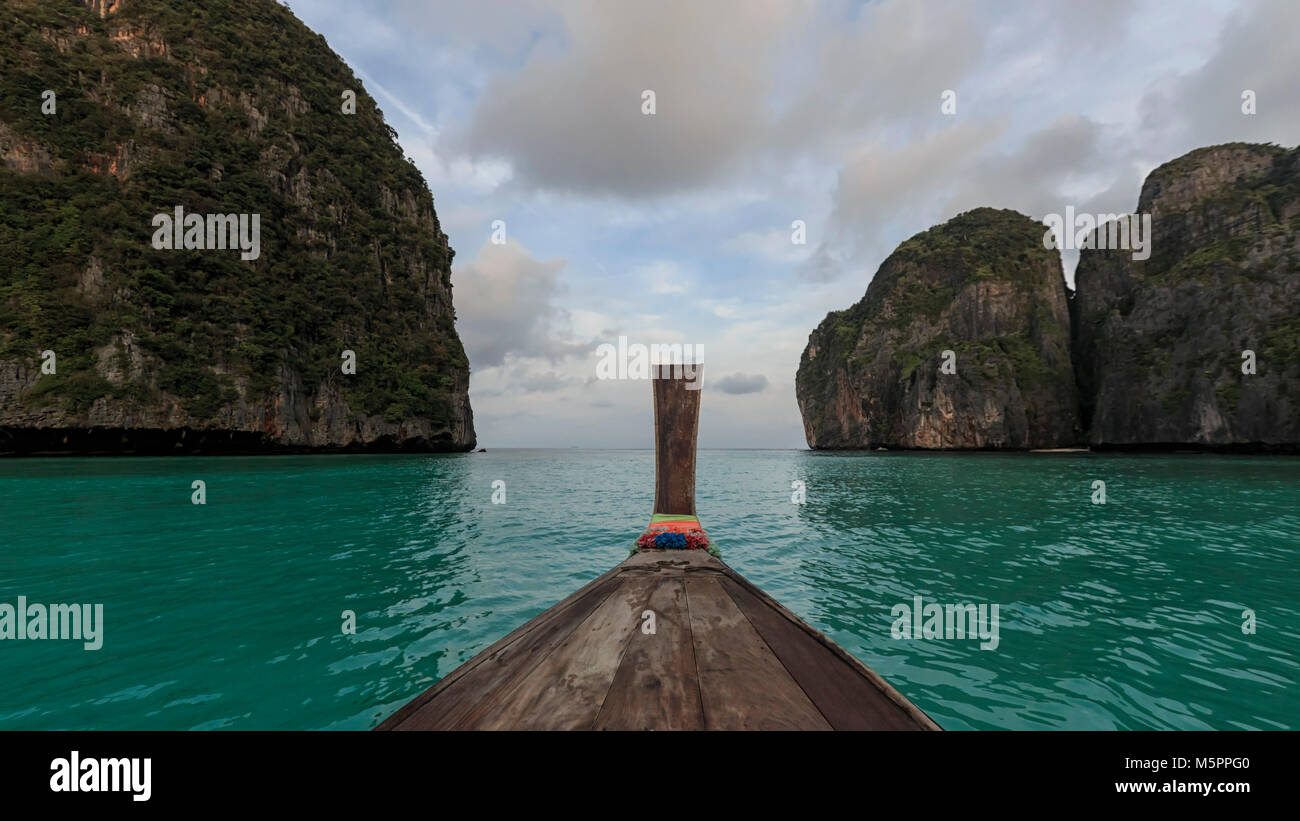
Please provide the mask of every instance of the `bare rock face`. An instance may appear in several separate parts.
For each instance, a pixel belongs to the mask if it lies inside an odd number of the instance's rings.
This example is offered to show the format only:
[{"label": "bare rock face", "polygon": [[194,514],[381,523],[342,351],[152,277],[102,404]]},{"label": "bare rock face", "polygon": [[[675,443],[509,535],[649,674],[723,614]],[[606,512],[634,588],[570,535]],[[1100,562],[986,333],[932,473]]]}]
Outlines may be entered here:
[{"label": "bare rock face", "polygon": [[6,168],[21,173],[35,173],[50,169],[52,165],[52,159],[48,150],[36,142],[19,136],[0,120],[0,162]]},{"label": "bare rock face", "polygon": [[[0,8],[0,299],[0,453],[86,452],[157,453],[365,450],[468,450],[475,446],[465,353],[454,326],[451,284],[452,257],[425,182],[350,69],[283,5],[272,0],[216,0],[186,5],[163,0],[84,0],[83,4],[12,0]],[[251,260],[223,247],[156,248],[154,217],[179,208],[187,214],[260,216],[260,254]],[[355,355],[355,372],[345,372],[346,351]]]},{"label": "bare rock face", "polygon": [[[1077,394],[1071,365],[1066,291],[1058,252],[1043,248],[1044,226],[1017,212],[982,208],[962,214],[905,242],[881,265],[861,302],[847,310],[831,313],[811,335],[797,374],[796,391],[810,448],[1020,449],[1067,446],[1081,442]],[[955,372],[944,373],[945,360]]]},{"label": "bare rock face", "polygon": [[[1300,150],[1266,145],[1232,144],[1197,149],[1154,170],[1144,183],[1137,211],[1153,216],[1150,258],[1139,261],[1123,250],[1082,250],[1071,304],[1073,349],[1083,422],[1089,426],[1089,444],[1099,447],[1174,446],[1295,450],[1300,441]],[[1254,373],[1242,372],[1253,358]]]}]

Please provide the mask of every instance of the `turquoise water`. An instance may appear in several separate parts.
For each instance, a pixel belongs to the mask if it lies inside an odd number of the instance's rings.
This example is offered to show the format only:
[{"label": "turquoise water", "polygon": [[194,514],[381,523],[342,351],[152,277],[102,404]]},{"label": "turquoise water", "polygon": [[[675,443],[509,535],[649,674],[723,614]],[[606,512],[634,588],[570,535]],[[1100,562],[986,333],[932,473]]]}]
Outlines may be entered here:
[{"label": "turquoise water", "polygon": [[[0,729],[367,729],[476,652],[621,560],[650,515],[654,457],[649,451],[507,450],[452,456],[360,456],[9,460],[0,462],[0,602],[103,603],[105,644],[94,652],[73,641],[0,641]],[[794,451],[701,451],[698,468],[698,510],[727,562],[870,665],[947,729],[1300,728],[1300,458],[1275,457],[1054,454],[822,454]],[[1000,605],[999,646],[981,651],[977,641],[894,639],[891,608],[918,595],[928,603]],[[195,479],[206,481],[207,505],[190,504]],[[791,504],[792,480],[806,482],[806,505]],[[1095,478],[1106,482],[1106,505],[1091,504]],[[1256,612],[1256,634],[1242,634],[1242,611]],[[356,635],[341,633],[344,610],[356,612]],[[507,483],[505,505],[490,502],[497,478]]]}]

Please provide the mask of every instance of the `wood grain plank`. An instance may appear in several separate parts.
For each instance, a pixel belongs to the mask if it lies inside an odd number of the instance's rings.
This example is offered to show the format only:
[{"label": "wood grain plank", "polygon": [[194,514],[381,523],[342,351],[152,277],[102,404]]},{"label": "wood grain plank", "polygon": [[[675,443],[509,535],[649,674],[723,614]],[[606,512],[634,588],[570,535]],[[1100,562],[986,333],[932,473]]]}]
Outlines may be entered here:
[{"label": "wood grain plank", "polygon": [[832,727],[837,730],[910,730],[927,729],[854,667],[749,590],[725,576],[718,581],[761,637]]},{"label": "wood grain plank", "polygon": [[680,374],[673,379],[670,367],[659,368],[652,381],[656,450],[656,484],[654,514],[695,514],[695,473],[697,432],[701,390],[699,380],[702,376],[702,365],[693,365],[694,382],[689,382]]},{"label": "wood grain plank", "polygon": [[531,670],[558,646],[612,594],[622,585],[616,568],[600,577],[573,595],[544,612],[469,661],[379,725],[378,729],[424,730],[460,728],[482,704]]},{"label": "wood grain plank", "polygon": [[700,691],[696,671],[690,617],[684,583],[680,577],[670,576],[659,580],[650,596],[647,608],[655,613],[655,634],[646,634],[640,628],[633,632],[595,725],[596,729],[617,730],[703,730],[705,725]]},{"label": "wood grain plank", "polygon": [[831,727],[715,578],[689,574],[684,580],[688,602],[706,729],[736,730],[745,729],[827,730]]},{"label": "wood grain plank", "polygon": [[703,549],[687,550],[668,550],[648,549],[634,554],[624,561],[621,566],[624,570],[646,568],[667,571],[675,569],[694,568],[707,568],[722,571],[726,568],[722,562]]},{"label": "wood grain plank", "polygon": [[652,592],[661,580],[657,578],[622,579],[618,589],[608,597],[557,647],[532,670],[476,713],[476,719],[467,726],[477,729],[555,730],[592,728],[611,685],[633,631],[637,631]]},{"label": "wood grain plank", "polygon": [[942,731],[940,726],[882,677],[842,647],[781,604],[730,566],[726,566],[723,573],[738,585],[744,588],[814,640],[828,648],[847,665],[856,671],[877,689],[902,708],[923,730]]},{"label": "wood grain plank", "polygon": [[[870,669],[722,562],[699,551],[640,552],[475,656],[385,721],[378,729],[562,728],[643,729],[940,729],[933,721]],[[655,610],[658,632],[652,636],[640,633],[642,609]]]}]

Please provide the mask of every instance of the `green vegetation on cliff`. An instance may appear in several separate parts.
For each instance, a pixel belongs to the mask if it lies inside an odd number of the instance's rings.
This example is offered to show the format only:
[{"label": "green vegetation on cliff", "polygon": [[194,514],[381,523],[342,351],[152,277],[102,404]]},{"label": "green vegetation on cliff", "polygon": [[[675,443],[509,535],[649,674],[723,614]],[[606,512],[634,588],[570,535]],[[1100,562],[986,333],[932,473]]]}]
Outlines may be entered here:
[{"label": "green vegetation on cliff", "polygon": [[1017,212],[1004,209],[978,208],[960,214],[948,221],[918,234],[900,244],[887,261],[904,268],[927,267],[949,271],[960,282],[972,280],[1004,280],[1024,287],[1035,288],[1042,284],[1028,264],[1052,253],[1041,246],[1046,227]]},{"label": "green vegetation on cliff", "polygon": [[[1137,210],[1153,214],[1151,258],[1142,263],[1125,255],[1089,250],[1081,252],[1071,310],[1075,370],[1091,444],[1103,446],[1190,445],[1218,448],[1294,449],[1300,441],[1300,418],[1295,387],[1300,381],[1300,286],[1300,149],[1231,143],[1196,149],[1155,169],[1144,183]],[[1242,373],[1245,351],[1253,352],[1254,372]]]},{"label": "green vegetation on cliff", "polygon": [[[885,446],[922,448],[1041,447],[1073,443],[1078,437],[1074,381],[1070,361],[1064,284],[1057,252],[1043,247],[1044,226],[1017,212],[980,207],[907,239],[882,263],[862,300],[846,311],[832,312],[811,336],[796,378],[796,390],[810,446],[840,448]],[[943,351],[955,353],[956,373],[939,374]]]},{"label": "green vegetation on cliff", "polygon": [[[179,4],[161,0],[127,0],[104,18],[81,2],[7,2],[0,9],[0,146],[7,162],[0,162],[0,360],[32,362],[42,349],[57,351],[58,378],[46,376],[22,396],[26,405],[55,401],[76,412],[101,395],[148,406],[171,394],[194,418],[209,419],[228,403],[264,404],[286,386],[282,368],[296,375],[309,396],[329,382],[355,413],[463,427],[468,363],[454,327],[448,247],[421,174],[403,154],[377,107],[345,64],[285,7],[270,0],[224,0]],[[237,252],[152,249],[150,219],[179,205],[188,213],[260,213],[261,257],[242,262]],[[151,358],[138,376],[110,383],[96,373],[97,351],[125,333]],[[349,348],[358,354],[356,375],[339,375],[340,353]],[[56,93],[57,113],[42,114],[42,91]],[[341,113],[342,94],[355,91],[355,114]]]}]

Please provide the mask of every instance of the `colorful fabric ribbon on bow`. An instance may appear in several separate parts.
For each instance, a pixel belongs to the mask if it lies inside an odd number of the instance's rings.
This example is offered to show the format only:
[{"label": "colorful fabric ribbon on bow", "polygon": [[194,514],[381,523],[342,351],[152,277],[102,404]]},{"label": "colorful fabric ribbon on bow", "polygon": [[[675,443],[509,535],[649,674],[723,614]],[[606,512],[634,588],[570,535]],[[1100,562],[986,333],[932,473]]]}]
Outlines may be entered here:
[{"label": "colorful fabric ribbon on bow", "polygon": [[637,538],[636,545],[638,549],[708,549],[711,543],[697,518],[678,515],[656,514],[652,518],[652,524]]}]

